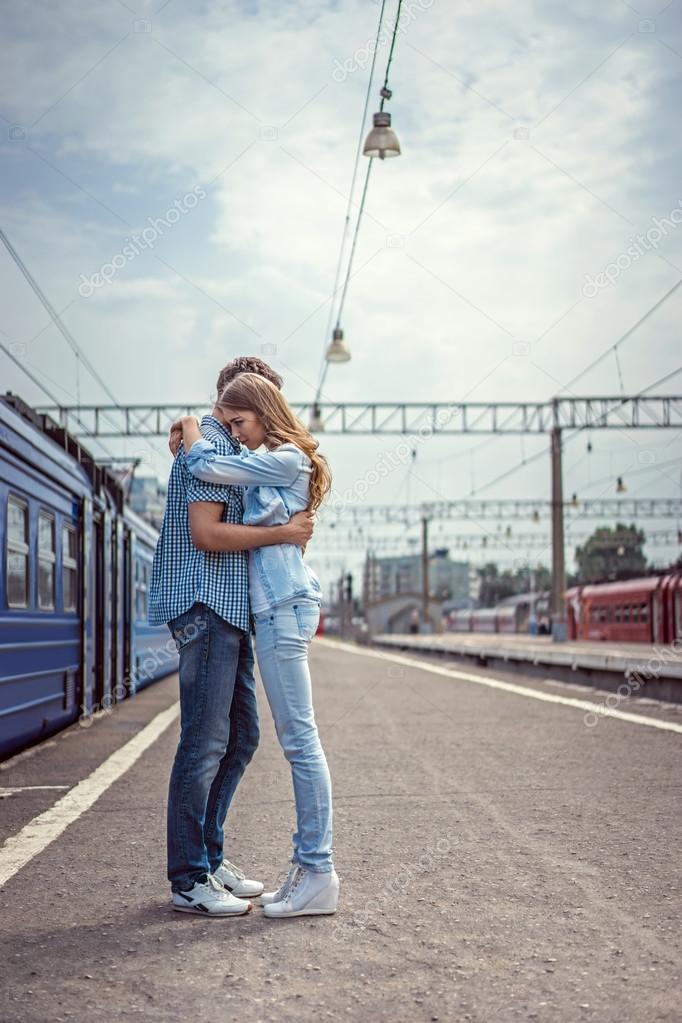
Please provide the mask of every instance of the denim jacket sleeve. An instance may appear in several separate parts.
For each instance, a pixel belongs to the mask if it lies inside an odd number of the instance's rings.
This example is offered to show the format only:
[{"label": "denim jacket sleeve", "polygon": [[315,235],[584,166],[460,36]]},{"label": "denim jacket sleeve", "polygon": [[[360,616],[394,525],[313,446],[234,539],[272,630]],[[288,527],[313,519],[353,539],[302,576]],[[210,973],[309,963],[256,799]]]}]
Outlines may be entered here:
[{"label": "denim jacket sleeve", "polygon": [[293,483],[301,468],[301,452],[295,449],[276,450],[260,454],[249,452],[232,455],[221,455],[217,453],[215,445],[204,438],[195,442],[185,456],[187,467],[194,476],[206,482],[239,485],[262,485],[287,486]]}]

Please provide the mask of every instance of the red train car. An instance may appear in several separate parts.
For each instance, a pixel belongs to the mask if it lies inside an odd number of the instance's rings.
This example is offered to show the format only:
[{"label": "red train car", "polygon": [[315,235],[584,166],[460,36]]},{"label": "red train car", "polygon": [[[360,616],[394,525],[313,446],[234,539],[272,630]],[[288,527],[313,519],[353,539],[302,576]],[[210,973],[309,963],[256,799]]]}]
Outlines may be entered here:
[{"label": "red train car", "polygon": [[609,583],[570,588],[566,593],[566,601],[569,639],[653,643],[669,643],[682,639],[682,574],[675,573],[665,576],[653,576]]},{"label": "red train car", "polygon": [[449,613],[446,625],[447,631],[458,632],[516,634],[528,632],[530,611],[532,602],[537,618],[541,620],[548,615],[549,605],[549,594],[545,591],[534,594],[521,594],[505,599],[493,608],[466,609],[454,610]]},{"label": "red train car", "polygon": [[447,630],[455,632],[470,632],[473,612],[469,609],[452,610],[448,617]]},{"label": "red train car", "polygon": [[471,631],[477,633],[493,633],[497,632],[497,608],[481,608],[473,611],[471,617]]}]

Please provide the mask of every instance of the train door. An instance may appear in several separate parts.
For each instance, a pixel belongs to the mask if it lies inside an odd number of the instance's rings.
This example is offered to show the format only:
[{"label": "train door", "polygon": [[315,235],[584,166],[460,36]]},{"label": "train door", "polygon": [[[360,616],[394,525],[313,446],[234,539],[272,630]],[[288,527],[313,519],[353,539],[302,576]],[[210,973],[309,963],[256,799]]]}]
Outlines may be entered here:
[{"label": "train door", "polygon": [[96,507],[93,512],[93,544],[94,582],[91,611],[93,625],[94,711],[100,711],[104,705],[103,701],[105,693],[104,686],[104,676],[103,653],[104,642],[103,633],[103,615],[105,580],[105,574],[103,562],[104,548],[104,531],[105,527],[103,511],[100,507]]},{"label": "train door", "polygon": [[665,595],[666,617],[666,628],[665,641],[670,644],[682,641],[682,574],[670,574],[665,581],[666,586]]},{"label": "train door", "polygon": [[663,634],[660,638],[666,643],[672,643],[682,638],[682,576],[670,574],[664,578],[661,585],[662,593],[664,621]]},{"label": "train door", "polygon": [[112,522],[112,690],[116,700],[124,699],[127,675],[124,654],[125,592],[125,555],[123,522],[119,516],[115,515]]},{"label": "train door", "polygon": [[651,643],[657,643],[662,641],[662,631],[663,627],[661,594],[660,590],[655,590],[651,592],[650,603],[651,615],[650,613]]},{"label": "train door", "polygon": [[80,591],[81,613],[81,671],[79,699],[82,714],[87,715],[92,711],[94,702],[93,685],[94,645],[93,628],[94,579],[93,558],[93,506],[90,498],[83,498],[82,510],[81,561],[82,569]]},{"label": "train door", "polygon": [[101,656],[101,688],[102,692],[101,705],[106,708],[110,708],[112,704],[112,669],[113,647],[112,639],[113,617],[113,566],[112,519],[109,509],[105,506],[102,512],[101,586],[100,620],[101,619],[99,640]]},{"label": "train door", "polygon": [[134,644],[134,534],[124,523],[123,528],[123,560],[122,583],[123,594],[121,630],[124,673],[124,683],[127,696],[134,690],[133,680],[134,676],[133,654]]}]

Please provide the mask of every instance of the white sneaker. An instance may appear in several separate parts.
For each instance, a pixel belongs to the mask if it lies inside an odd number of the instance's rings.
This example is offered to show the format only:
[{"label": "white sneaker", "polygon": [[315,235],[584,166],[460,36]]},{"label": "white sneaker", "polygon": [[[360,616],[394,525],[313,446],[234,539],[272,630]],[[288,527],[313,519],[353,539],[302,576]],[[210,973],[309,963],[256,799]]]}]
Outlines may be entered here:
[{"label": "white sneaker", "polygon": [[261,882],[247,879],[243,871],[224,858],[221,864],[212,874],[217,878],[229,892],[238,897],[245,898],[259,896],[263,892],[264,886]]},{"label": "white sneaker", "polygon": [[209,874],[206,882],[195,883],[193,887],[187,891],[177,892],[172,892],[172,908],[176,911],[216,917],[221,917],[247,914],[252,908],[252,904],[231,894],[224,887],[213,875]]},{"label": "white sneaker", "polygon": [[262,905],[265,905],[280,901],[285,897],[299,869],[301,869],[297,863],[293,863],[285,880],[277,891],[263,892],[257,901]]},{"label": "white sneaker", "polygon": [[322,915],[336,913],[339,891],[339,879],[334,868],[329,872],[316,872],[298,866],[296,874],[292,880],[284,897],[279,901],[264,905],[264,915],[270,918],[286,918],[307,915]]}]

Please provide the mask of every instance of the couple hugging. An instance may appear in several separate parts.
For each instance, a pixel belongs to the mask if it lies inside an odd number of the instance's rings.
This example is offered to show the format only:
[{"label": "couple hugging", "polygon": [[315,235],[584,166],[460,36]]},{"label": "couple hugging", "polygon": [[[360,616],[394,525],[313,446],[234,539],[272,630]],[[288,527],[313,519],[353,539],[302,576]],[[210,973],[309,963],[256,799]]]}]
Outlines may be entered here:
[{"label": "couple hugging", "polygon": [[[327,461],[317,452],[318,444],[297,419],[281,393],[282,378],[258,358],[244,357],[233,360],[218,376],[216,405],[200,422],[188,416],[173,424],[169,445],[175,457],[169,480],[166,509],[154,560],[150,590],[150,624],[167,624],[179,651],[181,733],[170,778],[167,821],[168,876],[173,910],[220,917],[248,914],[255,899],[270,919],[336,912],[340,883],[332,862],[331,780],[313,714],[308,648],[319,622],[322,587],[302,556],[313,529],[313,515],[332,485]],[[288,875],[277,891],[269,892],[223,856],[224,824],[235,790],[257,747],[259,732],[251,625],[259,669],[281,747],[291,766],[297,820]]]}]

